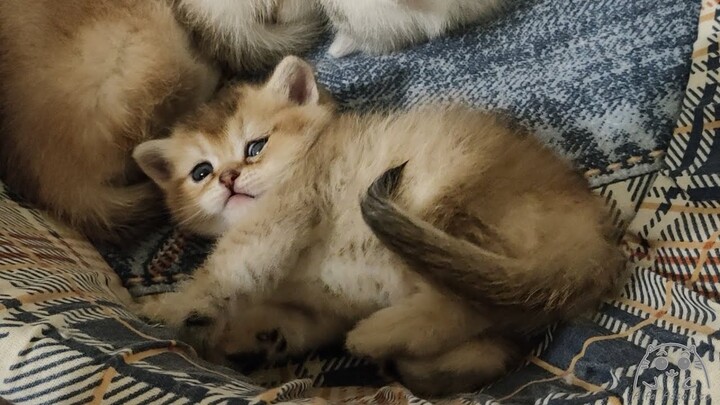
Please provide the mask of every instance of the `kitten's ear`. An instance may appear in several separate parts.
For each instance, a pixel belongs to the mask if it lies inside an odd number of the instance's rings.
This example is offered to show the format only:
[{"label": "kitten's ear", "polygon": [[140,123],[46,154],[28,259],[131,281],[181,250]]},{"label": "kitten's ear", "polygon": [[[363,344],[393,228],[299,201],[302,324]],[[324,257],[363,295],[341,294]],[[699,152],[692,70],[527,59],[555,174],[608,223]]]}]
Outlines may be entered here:
[{"label": "kitten's ear", "polygon": [[319,101],[319,93],[312,66],[296,56],[287,56],[278,64],[273,73],[266,86],[297,104],[303,105],[308,104],[317,104]]},{"label": "kitten's ear", "polygon": [[171,163],[167,155],[167,146],[168,140],[151,140],[138,145],[133,151],[132,156],[144,173],[163,189],[167,183],[171,178]]}]

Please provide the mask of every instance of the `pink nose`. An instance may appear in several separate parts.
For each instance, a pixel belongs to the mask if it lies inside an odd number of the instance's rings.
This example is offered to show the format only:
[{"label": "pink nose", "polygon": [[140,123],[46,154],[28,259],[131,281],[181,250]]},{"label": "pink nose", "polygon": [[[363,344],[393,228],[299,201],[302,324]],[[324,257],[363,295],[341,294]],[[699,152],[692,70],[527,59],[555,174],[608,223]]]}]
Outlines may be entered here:
[{"label": "pink nose", "polygon": [[232,191],[234,187],[234,181],[238,178],[240,174],[237,170],[230,169],[222,172],[219,178],[220,183]]}]

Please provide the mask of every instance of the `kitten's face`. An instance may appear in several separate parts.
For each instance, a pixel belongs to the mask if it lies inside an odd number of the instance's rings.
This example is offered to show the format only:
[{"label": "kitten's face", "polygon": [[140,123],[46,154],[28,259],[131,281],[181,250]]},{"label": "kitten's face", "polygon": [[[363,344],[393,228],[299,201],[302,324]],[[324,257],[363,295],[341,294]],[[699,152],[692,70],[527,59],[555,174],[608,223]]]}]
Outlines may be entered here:
[{"label": "kitten's face", "polygon": [[[200,234],[217,236],[248,215],[249,211],[277,186],[291,176],[299,160],[304,157],[324,123],[329,119],[330,109],[319,102],[313,79],[310,88],[308,83],[290,83],[288,95],[281,92],[288,86],[277,86],[272,80],[263,87],[240,86],[230,90],[176,129],[169,139],[148,141],[136,149],[134,156],[145,172],[163,188],[169,209],[180,225]],[[298,80],[297,74],[307,75],[307,64],[289,66],[303,71],[285,73],[284,81]]]}]

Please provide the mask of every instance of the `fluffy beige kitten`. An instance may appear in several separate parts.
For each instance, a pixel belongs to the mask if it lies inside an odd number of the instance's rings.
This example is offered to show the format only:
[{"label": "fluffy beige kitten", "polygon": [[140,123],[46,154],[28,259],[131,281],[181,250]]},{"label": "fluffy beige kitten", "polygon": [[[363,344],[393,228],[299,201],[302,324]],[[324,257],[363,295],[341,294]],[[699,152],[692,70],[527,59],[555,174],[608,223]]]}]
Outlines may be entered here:
[{"label": "fluffy beige kitten", "polygon": [[488,16],[496,12],[502,0],[319,0],[336,32],[334,40],[329,49],[329,54],[337,58],[359,51],[375,54],[387,53],[410,45],[440,36],[448,31]]},{"label": "fluffy beige kitten", "polygon": [[[181,16],[193,16],[193,33],[179,22],[171,1],[163,0],[1,0],[0,8],[0,176],[16,192],[95,238],[113,239],[162,212],[162,199],[157,189],[138,169],[130,155],[134,147],[144,141],[165,134],[178,117],[204,103],[216,90],[220,72],[214,60],[202,58],[196,51],[191,34],[202,37],[212,56],[219,56],[217,49],[234,48],[226,64],[237,67],[277,63],[284,52],[305,47],[321,21],[318,17],[308,21],[291,16],[298,9],[297,0],[229,1],[179,1]],[[219,12],[226,21],[216,21]],[[269,17],[271,11],[278,15]]]},{"label": "fluffy beige kitten", "polygon": [[416,390],[430,394],[471,389],[504,373],[524,352],[517,342],[551,324],[593,308],[612,290],[623,269],[623,257],[611,239],[602,203],[589,191],[584,180],[534,138],[509,129],[495,116],[459,107],[392,114],[338,114],[331,103],[321,101],[311,66],[296,57],[287,57],[264,86],[239,85],[194,115],[167,139],[149,141],[137,147],[133,155],[143,169],[166,192],[168,204],[181,224],[204,234],[223,234],[205,264],[177,291],[149,301],[140,312],[177,328],[212,361],[230,357],[248,363],[299,353],[347,335],[346,346],[351,352],[380,361],[392,361],[402,382]]}]

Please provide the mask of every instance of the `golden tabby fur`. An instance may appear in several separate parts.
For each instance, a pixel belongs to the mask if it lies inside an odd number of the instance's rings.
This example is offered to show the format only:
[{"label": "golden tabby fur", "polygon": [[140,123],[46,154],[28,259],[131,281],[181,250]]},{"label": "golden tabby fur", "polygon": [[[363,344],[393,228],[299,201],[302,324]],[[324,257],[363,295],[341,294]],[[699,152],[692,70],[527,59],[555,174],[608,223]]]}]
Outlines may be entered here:
[{"label": "golden tabby fur", "polygon": [[[289,45],[303,47],[320,22],[318,18],[310,22],[296,21],[295,32],[307,28],[308,35],[303,37],[254,37],[243,31],[244,25],[262,26],[268,10],[282,11],[283,0],[256,0],[251,3],[202,0],[182,2],[185,7],[192,3],[193,11],[183,9],[182,16],[195,15],[192,28],[180,25],[171,0],[1,0],[0,8],[0,176],[15,191],[95,238],[113,239],[160,213],[162,205],[159,194],[130,158],[130,151],[139,143],[166,133],[177,118],[207,100],[217,88],[219,73],[215,60],[205,59],[194,50],[192,35],[212,30],[215,41],[227,40],[253,50],[245,54],[239,49],[225,62],[232,67],[239,66],[238,57],[257,58],[247,64],[255,67],[276,62]],[[202,9],[211,5],[215,11],[224,6],[223,16],[242,27],[222,26],[232,32],[221,36],[212,21],[203,14]]]},{"label": "golden tabby fur", "polygon": [[393,361],[401,380],[413,389],[433,394],[474,388],[504,373],[523,353],[518,342],[556,321],[575,316],[596,306],[613,288],[623,269],[623,259],[610,237],[602,204],[588,189],[583,179],[532,137],[511,130],[495,116],[460,107],[428,109],[399,114],[337,114],[330,103],[321,102],[311,67],[298,58],[285,58],[264,86],[237,86],[176,129],[171,138],[142,143],[133,154],[143,169],[166,193],[170,207],[182,225],[203,233],[222,235],[207,262],[178,291],[147,302],[141,312],[177,328],[210,359],[236,358],[245,364],[302,352],[346,335],[349,351],[381,361]]}]

